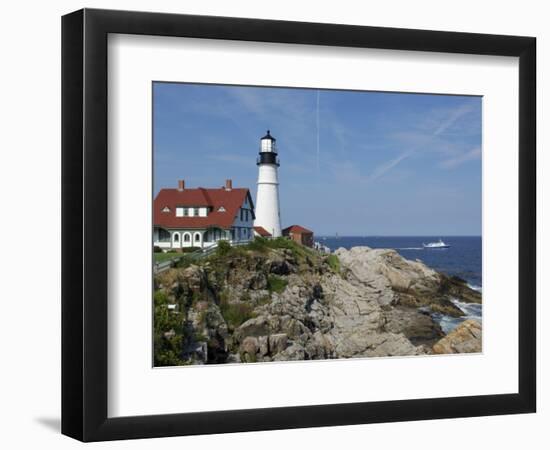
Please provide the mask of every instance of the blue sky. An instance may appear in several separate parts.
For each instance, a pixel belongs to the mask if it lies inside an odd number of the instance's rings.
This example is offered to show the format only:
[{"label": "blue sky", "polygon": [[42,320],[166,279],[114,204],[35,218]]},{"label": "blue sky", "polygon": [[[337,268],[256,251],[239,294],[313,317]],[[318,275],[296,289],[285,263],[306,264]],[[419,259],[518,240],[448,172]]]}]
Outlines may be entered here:
[{"label": "blue sky", "polygon": [[256,159],[260,139],[268,128],[277,140],[281,165],[279,170],[282,225],[300,224],[314,230],[317,235],[472,235],[481,235],[481,98],[462,96],[229,86],[165,83],[153,83],[154,167],[154,193],[164,187],[176,187],[178,179],[185,179],[188,187],[220,187],[226,178],[231,178],[235,187],[249,187],[255,200],[257,173]]}]

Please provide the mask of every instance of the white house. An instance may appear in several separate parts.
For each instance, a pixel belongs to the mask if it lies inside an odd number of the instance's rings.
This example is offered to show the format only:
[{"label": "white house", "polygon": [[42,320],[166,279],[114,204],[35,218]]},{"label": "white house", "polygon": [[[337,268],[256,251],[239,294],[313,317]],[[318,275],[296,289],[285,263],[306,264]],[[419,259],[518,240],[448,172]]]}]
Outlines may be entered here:
[{"label": "white house", "polygon": [[185,180],[180,180],[176,189],[161,189],[154,201],[154,220],[153,241],[154,245],[164,249],[179,249],[189,247],[207,248],[220,240],[227,240],[233,243],[252,240],[254,236],[253,225],[255,217],[254,206],[249,190],[245,188],[232,188],[232,180],[226,180],[225,186],[213,189],[201,188],[185,188]]}]

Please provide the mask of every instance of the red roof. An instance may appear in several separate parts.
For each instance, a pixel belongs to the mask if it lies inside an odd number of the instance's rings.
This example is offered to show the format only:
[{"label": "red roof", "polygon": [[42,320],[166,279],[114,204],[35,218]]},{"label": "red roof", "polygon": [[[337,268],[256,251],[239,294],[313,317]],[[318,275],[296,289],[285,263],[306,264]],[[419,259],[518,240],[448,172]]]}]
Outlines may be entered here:
[{"label": "red roof", "polygon": [[270,233],[264,228],[260,226],[254,226],[253,228],[256,233],[263,237],[270,237],[273,235]]},{"label": "red roof", "polygon": [[300,234],[304,234],[313,233],[313,231],[307,229],[299,225],[293,225],[283,229],[283,234],[287,234],[291,232],[294,233]]},{"label": "red roof", "polygon": [[[229,190],[222,188],[210,189],[200,188],[192,189],[161,189],[154,201],[154,225],[166,228],[206,228],[214,226],[226,229],[230,229],[241,208],[247,196],[252,210],[253,204],[248,188],[233,188]],[[207,217],[176,217],[176,207],[210,207]],[[162,212],[167,206],[170,212]]]}]

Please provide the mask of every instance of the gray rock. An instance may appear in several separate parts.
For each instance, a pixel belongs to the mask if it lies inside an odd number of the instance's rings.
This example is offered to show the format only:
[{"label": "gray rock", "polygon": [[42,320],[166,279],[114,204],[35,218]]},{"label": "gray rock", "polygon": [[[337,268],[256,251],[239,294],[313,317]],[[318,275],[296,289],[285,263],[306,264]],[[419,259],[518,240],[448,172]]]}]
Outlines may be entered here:
[{"label": "gray rock", "polygon": [[279,334],[273,334],[269,336],[269,347],[271,354],[276,354],[281,352],[287,347],[288,337],[284,332]]},{"label": "gray rock", "polygon": [[270,335],[270,325],[267,316],[258,316],[258,317],[250,319],[245,322],[235,331],[235,335],[238,339],[243,338],[247,336],[255,336]]},{"label": "gray rock", "polygon": [[267,336],[259,336],[258,339],[259,350],[258,351],[260,356],[264,356],[268,354],[270,349],[269,342],[269,337]]},{"label": "gray rock", "polygon": [[449,334],[433,345],[433,354],[439,354],[466,353],[480,353],[482,350],[482,325],[476,320],[470,319],[461,323],[452,331]]},{"label": "gray rock", "polygon": [[288,347],[282,352],[279,353],[273,357],[273,361],[290,361],[305,360],[305,351],[304,347],[298,344],[294,343]]},{"label": "gray rock", "polygon": [[241,351],[250,355],[254,355],[258,352],[259,348],[259,343],[257,338],[255,337],[249,336],[245,338],[241,344]]},{"label": "gray rock", "polygon": [[241,358],[239,353],[230,353],[227,358],[226,363],[241,363]]},{"label": "gray rock", "polygon": [[447,310],[451,309],[450,297],[456,297],[469,302],[481,302],[481,297],[479,293],[470,289],[464,281],[454,277],[449,277],[439,273],[419,261],[411,261],[404,258],[394,250],[388,249],[371,249],[367,247],[354,247],[349,250],[339,249],[335,252],[346,271],[348,280],[353,284],[363,286],[368,293],[377,295],[378,301],[382,306],[398,304],[417,306],[436,304]]},{"label": "gray rock", "polygon": [[383,312],[386,321],[384,328],[385,331],[395,333],[402,333],[412,342],[416,345],[425,344],[433,344],[444,336],[444,334],[439,325],[435,323],[431,316],[415,308],[401,307],[395,307]]},{"label": "gray rock", "polygon": [[278,259],[270,262],[269,267],[269,272],[278,275],[288,275],[292,270],[290,264],[284,259]]}]

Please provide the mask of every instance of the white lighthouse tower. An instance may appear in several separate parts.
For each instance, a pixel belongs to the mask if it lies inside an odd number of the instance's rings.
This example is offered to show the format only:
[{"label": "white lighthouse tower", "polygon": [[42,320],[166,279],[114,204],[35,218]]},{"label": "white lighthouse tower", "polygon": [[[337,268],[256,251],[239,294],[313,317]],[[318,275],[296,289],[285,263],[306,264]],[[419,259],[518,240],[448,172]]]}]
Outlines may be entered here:
[{"label": "white lighthouse tower", "polygon": [[259,155],[257,162],[259,169],[258,184],[254,226],[258,226],[262,227],[274,237],[278,237],[282,236],[281,229],[278,186],[278,173],[279,161],[277,156],[276,139],[270,135],[270,131],[267,129],[267,134],[261,138]]}]

